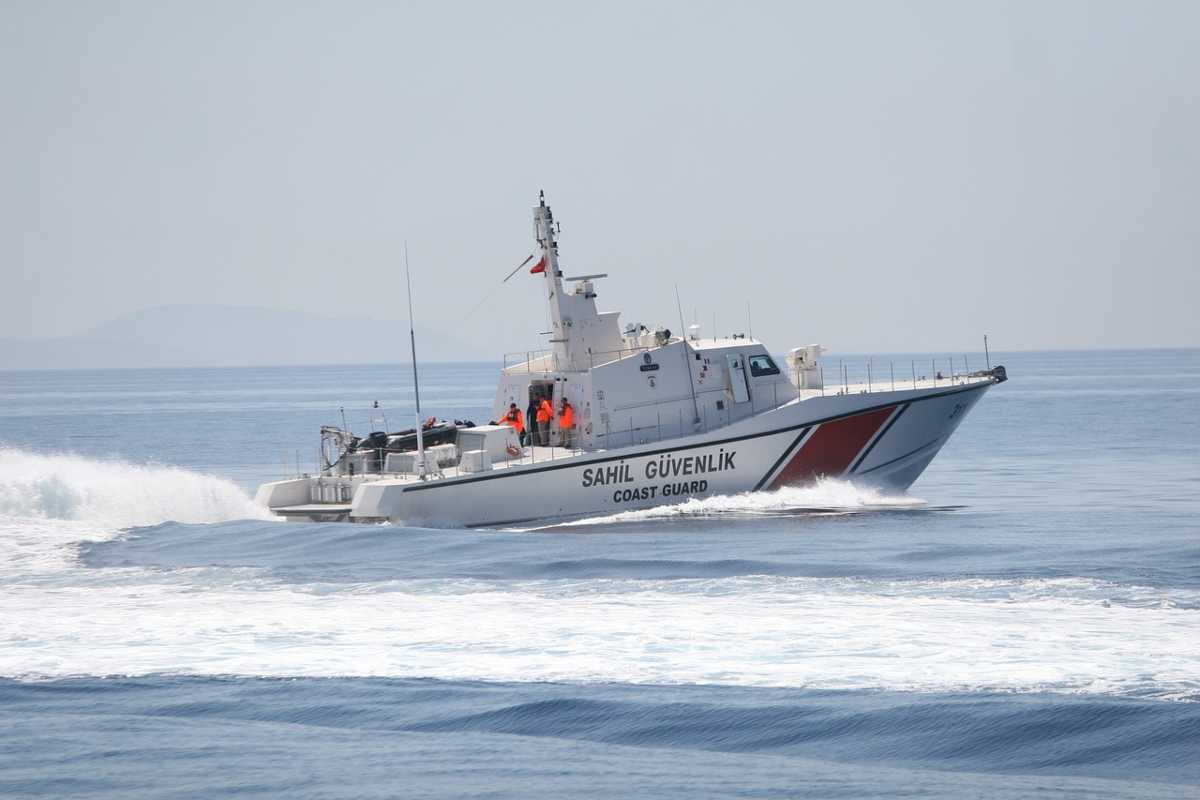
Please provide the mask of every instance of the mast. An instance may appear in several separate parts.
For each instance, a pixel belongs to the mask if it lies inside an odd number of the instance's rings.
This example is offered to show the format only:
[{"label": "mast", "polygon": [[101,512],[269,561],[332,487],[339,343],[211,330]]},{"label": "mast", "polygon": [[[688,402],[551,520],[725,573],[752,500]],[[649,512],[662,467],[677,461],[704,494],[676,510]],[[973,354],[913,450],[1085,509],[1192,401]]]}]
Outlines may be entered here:
[{"label": "mast", "polygon": [[[578,371],[590,369],[595,354],[609,354],[618,352],[622,345],[617,312],[598,312],[595,300],[594,280],[607,277],[604,273],[564,277],[559,265],[558,245],[556,237],[560,230],[544,198],[544,193],[539,193],[539,206],[534,207],[535,234],[540,253],[540,260],[530,272],[542,273],[551,325],[550,329],[554,371]],[[574,285],[569,290],[564,288],[564,281]]]},{"label": "mast", "polygon": [[570,317],[564,308],[562,274],[558,265],[558,246],[555,236],[555,225],[551,210],[545,203],[544,191],[539,191],[539,206],[535,208],[535,233],[537,241],[542,249],[542,256],[545,262],[544,276],[548,293],[547,298],[551,316],[552,334],[551,340],[557,363],[566,364],[569,360],[567,342],[569,337]]},{"label": "mast", "polygon": [[411,287],[411,279],[408,256],[407,240],[404,244],[407,296],[410,321],[410,341],[414,386],[416,434],[417,442],[417,471],[420,478],[424,480],[426,476],[426,472],[419,393],[419,386],[415,342],[415,329],[413,319],[413,311]]}]

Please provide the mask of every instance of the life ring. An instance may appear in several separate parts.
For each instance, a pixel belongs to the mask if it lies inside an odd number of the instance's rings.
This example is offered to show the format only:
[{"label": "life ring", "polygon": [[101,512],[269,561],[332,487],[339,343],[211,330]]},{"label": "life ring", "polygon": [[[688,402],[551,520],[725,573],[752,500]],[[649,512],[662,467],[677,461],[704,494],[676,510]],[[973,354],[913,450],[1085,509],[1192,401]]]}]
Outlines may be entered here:
[{"label": "life ring", "polygon": [[518,456],[522,455],[521,448],[515,445],[510,444],[506,446],[506,452],[511,456]]}]

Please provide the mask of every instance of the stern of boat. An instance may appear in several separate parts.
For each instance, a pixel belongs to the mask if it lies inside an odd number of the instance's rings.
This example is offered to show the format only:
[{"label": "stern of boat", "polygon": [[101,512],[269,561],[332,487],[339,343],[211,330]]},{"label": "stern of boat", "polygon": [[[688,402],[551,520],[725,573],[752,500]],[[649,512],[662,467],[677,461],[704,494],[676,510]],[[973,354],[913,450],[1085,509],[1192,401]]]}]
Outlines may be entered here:
[{"label": "stern of boat", "polygon": [[260,486],[255,497],[255,502],[282,519],[289,521],[313,521],[320,522],[345,521],[349,519],[354,488],[352,481],[326,477],[303,476],[296,478],[266,483]]}]

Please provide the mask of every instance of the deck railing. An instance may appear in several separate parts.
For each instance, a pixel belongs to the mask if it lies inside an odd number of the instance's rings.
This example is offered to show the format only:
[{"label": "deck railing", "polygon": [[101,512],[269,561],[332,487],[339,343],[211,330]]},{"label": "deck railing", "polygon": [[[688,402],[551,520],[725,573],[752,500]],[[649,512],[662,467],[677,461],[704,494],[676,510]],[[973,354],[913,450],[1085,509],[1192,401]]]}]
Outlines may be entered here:
[{"label": "deck railing", "polygon": [[[557,360],[552,349],[534,350],[505,353],[503,357],[503,370],[507,372],[510,368],[525,367],[525,372],[557,371]],[[534,362],[549,357],[551,370],[534,370],[532,366]]]},{"label": "deck railing", "polygon": [[819,362],[824,386],[821,390],[803,390],[802,397],[830,394],[870,393],[925,388],[951,387],[986,375],[986,370],[972,370],[968,356],[957,357],[927,358],[903,360],[870,358],[838,359],[827,358]]},{"label": "deck railing", "polygon": [[[524,372],[528,373],[548,371],[568,371],[558,369],[557,357],[551,349],[540,349],[542,350],[519,351],[504,354],[503,368],[506,372],[511,368],[524,367]],[[633,355],[658,349],[664,345],[654,345],[625,347],[609,351],[589,352],[589,369],[616,362]],[[549,370],[534,369],[533,364],[543,358],[549,358]],[[680,337],[674,337],[667,344],[680,341]]]}]

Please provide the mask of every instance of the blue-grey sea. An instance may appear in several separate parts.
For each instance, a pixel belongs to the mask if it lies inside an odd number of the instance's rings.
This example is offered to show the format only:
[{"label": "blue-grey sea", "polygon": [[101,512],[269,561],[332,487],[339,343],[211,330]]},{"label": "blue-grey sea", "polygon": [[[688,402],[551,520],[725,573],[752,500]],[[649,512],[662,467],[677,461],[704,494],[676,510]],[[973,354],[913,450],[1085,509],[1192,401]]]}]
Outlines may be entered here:
[{"label": "blue-grey sea", "polygon": [[[0,372],[0,796],[45,798],[738,797],[984,797],[1200,797],[1200,350],[991,354],[1012,378],[989,392],[921,479],[904,495],[888,495],[838,482],[515,530],[437,530],[388,525],[289,524],[268,519],[251,501],[256,484],[312,465],[320,424],[347,421],[358,433],[413,418],[404,366]],[[424,365],[424,412],[486,422],[498,364]]]}]

